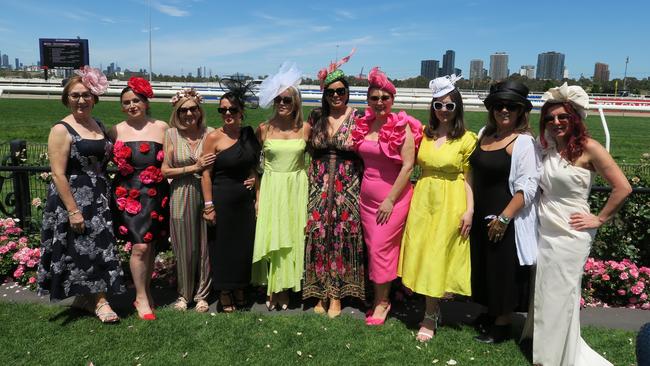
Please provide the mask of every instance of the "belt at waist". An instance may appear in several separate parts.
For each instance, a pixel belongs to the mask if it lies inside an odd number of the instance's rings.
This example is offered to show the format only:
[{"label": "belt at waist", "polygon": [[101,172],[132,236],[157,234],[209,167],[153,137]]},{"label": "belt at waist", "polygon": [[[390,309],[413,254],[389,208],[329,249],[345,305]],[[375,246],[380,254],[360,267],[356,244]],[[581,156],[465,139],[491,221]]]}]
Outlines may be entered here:
[{"label": "belt at waist", "polygon": [[332,149],[318,149],[313,152],[312,157],[314,159],[330,158],[334,157],[335,158],[339,158],[349,160],[356,160],[360,158],[356,153],[352,151],[348,151]]},{"label": "belt at waist", "polygon": [[443,172],[435,170],[431,170],[423,169],[422,171],[421,178],[425,178],[430,177],[439,179],[452,180],[463,179],[464,181],[464,175],[463,173],[451,172]]}]

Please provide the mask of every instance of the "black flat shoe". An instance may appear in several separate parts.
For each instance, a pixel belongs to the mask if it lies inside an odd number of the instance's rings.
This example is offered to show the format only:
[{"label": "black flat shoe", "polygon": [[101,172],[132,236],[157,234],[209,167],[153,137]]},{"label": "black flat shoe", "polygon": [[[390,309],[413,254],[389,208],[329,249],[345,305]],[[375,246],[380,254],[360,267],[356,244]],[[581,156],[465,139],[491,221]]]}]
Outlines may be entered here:
[{"label": "black flat shoe", "polygon": [[494,344],[504,342],[510,338],[510,325],[493,325],[490,329],[490,331],[479,335],[474,337],[476,341],[487,344]]}]

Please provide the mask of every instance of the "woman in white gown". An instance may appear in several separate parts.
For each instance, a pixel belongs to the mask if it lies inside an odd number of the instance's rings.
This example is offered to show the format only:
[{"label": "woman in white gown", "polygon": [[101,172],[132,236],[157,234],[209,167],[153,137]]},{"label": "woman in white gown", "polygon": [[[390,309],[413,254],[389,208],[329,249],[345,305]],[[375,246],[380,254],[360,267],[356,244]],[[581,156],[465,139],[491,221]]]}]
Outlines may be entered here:
[{"label": "woman in white gown", "polygon": [[[533,352],[533,364],[546,366],[569,365],[599,366],[611,364],[588,346],[580,336],[579,308],[583,268],[589,254],[593,238],[598,228],[612,218],[631,191],[628,181],[607,151],[596,141],[589,137],[584,122],[588,100],[587,94],[578,86],[565,85],[551,89],[542,96],[546,101],[541,111],[540,130],[540,144],[543,150],[543,171],[540,181],[542,192],[538,209],[539,226],[538,257],[535,286]],[[590,212],[588,198],[592,183],[596,173],[600,174],[613,189],[602,211],[596,215]]]}]

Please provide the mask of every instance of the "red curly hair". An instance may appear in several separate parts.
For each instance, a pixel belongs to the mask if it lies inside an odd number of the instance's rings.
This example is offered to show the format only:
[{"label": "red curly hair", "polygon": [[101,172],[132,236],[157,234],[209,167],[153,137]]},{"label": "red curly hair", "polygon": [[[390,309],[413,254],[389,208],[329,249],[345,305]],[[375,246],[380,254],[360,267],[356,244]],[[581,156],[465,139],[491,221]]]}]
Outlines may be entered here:
[{"label": "red curly hair", "polygon": [[570,116],[566,133],[564,138],[567,139],[566,147],[565,151],[561,153],[564,158],[573,164],[582,154],[587,140],[590,136],[582,118],[570,102],[564,102],[562,103],[545,103],[541,109],[540,118],[540,141],[543,148],[548,148],[548,142],[545,135],[546,125],[543,118],[548,115],[548,111],[552,107],[560,105],[564,107],[566,111]]}]

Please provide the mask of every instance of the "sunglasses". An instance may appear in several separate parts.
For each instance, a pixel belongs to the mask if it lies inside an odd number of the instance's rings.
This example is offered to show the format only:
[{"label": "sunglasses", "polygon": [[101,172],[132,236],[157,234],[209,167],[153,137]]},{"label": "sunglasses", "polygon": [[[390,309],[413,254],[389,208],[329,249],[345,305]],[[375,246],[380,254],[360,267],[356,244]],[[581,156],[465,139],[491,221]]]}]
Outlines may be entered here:
[{"label": "sunglasses", "polygon": [[508,110],[507,111],[511,112],[520,110],[523,106],[520,104],[512,103],[514,104],[506,103],[499,103],[494,105],[493,110],[496,111],[500,111],[504,109],[504,108]]},{"label": "sunglasses", "polygon": [[452,102],[445,103],[437,101],[436,100],[433,104],[433,109],[436,110],[441,110],[444,108],[443,107],[448,111],[454,111],[456,107],[456,103]]},{"label": "sunglasses", "polygon": [[347,91],[346,88],[342,87],[341,88],[331,89],[325,89],[325,95],[329,97],[333,97],[335,94],[339,96],[343,96],[345,95]]},{"label": "sunglasses", "polygon": [[223,114],[224,114],[227,112],[229,112],[233,115],[238,113],[239,112],[239,108],[237,107],[230,107],[226,108],[221,107],[217,108],[218,113]]},{"label": "sunglasses", "polygon": [[200,107],[196,106],[191,106],[193,107],[181,107],[178,109],[178,113],[181,114],[186,114],[189,110],[189,112],[194,113],[198,111]]},{"label": "sunglasses", "polygon": [[567,123],[566,122],[570,121],[571,117],[571,115],[567,113],[563,113],[555,116],[551,115],[548,115],[543,118],[543,123],[548,123],[552,122],[556,119],[556,117],[559,122]]},{"label": "sunglasses", "polygon": [[283,97],[279,96],[277,96],[274,98],[274,102],[275,104],[279,104],[281,103],[287,105],[289,105],[293,103],[293,101],[292,97],[287,96]]},{"label": "sunglasses", "polygon": [[391,96],[389,95],[384,95],[380,96],[374,95],[372,96],[370,96],[369,99],[371,101],[376,102],[380,100],[385,101],[387,101],[391,99]]}]

